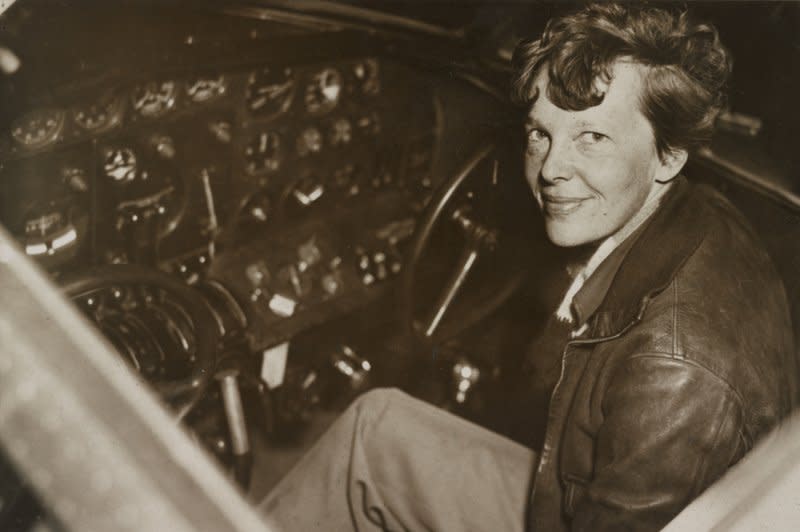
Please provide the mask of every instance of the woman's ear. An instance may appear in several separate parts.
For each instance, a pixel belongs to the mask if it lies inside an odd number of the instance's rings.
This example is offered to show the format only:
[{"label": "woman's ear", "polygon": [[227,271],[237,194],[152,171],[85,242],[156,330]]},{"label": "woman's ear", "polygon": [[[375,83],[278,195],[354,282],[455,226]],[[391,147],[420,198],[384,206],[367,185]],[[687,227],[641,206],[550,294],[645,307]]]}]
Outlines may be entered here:
[{"label": "woman's ear", "polygon": [[655,182],[662,184],[666,184],[675,178],[679,173],[687,161],[688,157],[688,151],[684,149],[678,150],[670,150],[659,157],[659,166],[656,173]]}]

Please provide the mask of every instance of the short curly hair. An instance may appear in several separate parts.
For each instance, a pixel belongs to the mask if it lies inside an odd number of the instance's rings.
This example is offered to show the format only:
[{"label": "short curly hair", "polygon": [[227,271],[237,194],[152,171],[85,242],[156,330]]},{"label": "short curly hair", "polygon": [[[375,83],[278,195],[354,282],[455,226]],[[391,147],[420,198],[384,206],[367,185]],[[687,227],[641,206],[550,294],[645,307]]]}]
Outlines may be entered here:
[{"label": "short curly hair", "polygon": [[604,95],[597,87],[597,81],[610,82],[612,65],[621,58],[647,67],[639,108],[653,128],[658,152],[661,157],[678,150],[694,151],[710,142],[716,117],[726,104],[727,83],[732,67],[732,58],[720,41],[714,26],[694,22],[685,11],[678,14],[654,7],[613,4],[591,4],[574,13],[551,19],[540,38],[524,40],[515,49],[512,61],[515,74],[512,83],[512,101],[529,107],[538,96],[533,83],[541,68],[546,68],[549,76],[547,96],[555,105],[568,110],[582,110],[602,102]]}]

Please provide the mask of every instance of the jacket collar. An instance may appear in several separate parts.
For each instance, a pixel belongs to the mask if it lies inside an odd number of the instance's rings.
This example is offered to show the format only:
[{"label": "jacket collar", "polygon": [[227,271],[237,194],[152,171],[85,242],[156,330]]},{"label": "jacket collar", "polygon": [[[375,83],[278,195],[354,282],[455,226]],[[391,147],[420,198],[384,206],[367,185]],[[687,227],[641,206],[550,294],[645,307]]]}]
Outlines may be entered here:
[{"label": "jacket collar", "polygon": [[640,320],[649,301],[669,285],[686,260],[692,255],[704,238],[707,224],[702,223],[704,208],[702,195],[683,176],[679,176],[676,183],[663,199],[661,204],[653,216],[629,238],[629,242],[621,249],[624,253],[610,282],[603,280],[608,290],[595,291],[597,298],[603,297],[601,303],[585,304],[588,308],[596,308],[587,334],[579,340],[599,341],[620,335],[631,326]]},{"label": "jacket collar", "polygon": [[588,323],[588,319],[592,317],[601,305],[608,291],[628,252],[636,241],[643,227],[639,228],[617,245],[588,278],[583,286],[575,295],[572,301],[571,312],[578,326]]}]

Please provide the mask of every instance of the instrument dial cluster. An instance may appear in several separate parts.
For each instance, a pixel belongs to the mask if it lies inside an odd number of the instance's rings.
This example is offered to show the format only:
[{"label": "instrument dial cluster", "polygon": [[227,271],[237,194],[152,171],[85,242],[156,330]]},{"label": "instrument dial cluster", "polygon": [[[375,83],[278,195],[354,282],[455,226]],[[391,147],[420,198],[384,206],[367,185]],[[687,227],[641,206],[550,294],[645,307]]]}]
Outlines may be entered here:
[{"label": "instrument dial cluster", "polygon": [[27,156],[51,149],[64,143],[80,142],[100,135],[111,134],[135,122],[148,123],[155,120],[176,118],[223,99],[229,94],[233,76],[214,73],[184,79],[174,78],[151,79],[131,86],[120,86],[103,89],[94,94],[76,96],[66,105],[59,107],[43,107],[24,112],[11,123],[6,144],[0,143],[0,154]]},{"label": "instrument dial cluster", "polygon": [[381,100],[372,97],[381,92],[380,64],[376,58],[362,58],[317,64],[286,66],[274,65],[256,68],[247,73],[245,81],[243,132],[239,143],[243,173],[248,176],[257,176],[260,184],[278,177],[285,172],[305,171],[296,165],[327,165],[330,158],[339,159],[348,157],[349,152],[372,141],[380,131],[377,108]]},{"label": "instrument dial cluster", "polygon": [[402,176],[407,173],[407,138],[419,131],[430,131],[432,122],[415,119],[417,100],[433,102],[422,78],[415,80],[403,66],[384,67],[377,59],[356,57],[329,61],[240,67],[234,70],[175,76],[155,76],[125,85],[106,87],[92,95],[83,92],[55,105],[26,112],[8,129],[9,146],[0,144],[0,156],[8,155],[6,169],[0,168],[0,177],[12,177],[0,189],[7,198],[34,198],[56,181],[59,187],[46,201],[16,206],[7,202],[1,223],[13,222],[14,230],[32,256],[66,264],[70,261],[121,262],[151,256],[167,262],[211,244],[220,236],[227,246],[249,245],[273,230],[293,232],[292,225],[317,220],[331,223],[371,207],[373,200],[406,193]]},{"label": "instrument dial cluster", "polygon": [[[318,128],[323,145],[340,146],[349,143],[356,128],[354,117],[340,116],[344,108],[363,104],[382,91],[381,66],[377,58],[362,58],[315,65],[267,65],[248,70],[235,72],[209,72],[193,76],[151,78],[129,85],[106,88],[94,94],[77,96],[66,106],[35,108],[21,114],[9,127],[7,147],[0,145],[0,152],[18,153],[22,156],[51,148],[64,142],[75,142],[114,132],[132,123],[148,123],[154,120],[173,119],[195,111],[201,107],[223,101],[234,107],[244,99],[243,121],[262,124],[286,117],[305,122],[335,117],[322,123],[305,124]],[[314,149],[317,142],[306,131],[304,140],[295,138],[290,143],[309,153],[320,152]],[[268,171],[274,165],[266,164],[263,171]]]}]

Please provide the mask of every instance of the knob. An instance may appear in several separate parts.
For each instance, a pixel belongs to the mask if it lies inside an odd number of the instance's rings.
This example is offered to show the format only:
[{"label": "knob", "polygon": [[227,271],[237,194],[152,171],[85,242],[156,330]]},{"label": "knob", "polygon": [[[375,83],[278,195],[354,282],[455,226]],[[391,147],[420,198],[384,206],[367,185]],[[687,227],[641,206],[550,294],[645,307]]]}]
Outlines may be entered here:
[{"label": "knob", "polygon": [[321,284],[323,291],[327,294],[332,296],[337,294],[341,291],[343,284],[341,272],[337,270],[326,274],[321,279]]},{"label": "knob", "polygon": [[316,237],[312,237],[310,240],[298,246],[297,251],[297,255],[299,260],[303,266],[303,270],[318,263],[322,257],[322,253],[316,242]]},{"label": "knob", "polygon": [[389,271],[385,262],[376,264],[375,270],[375,276],[377,280],[382,281],[388,277]]},{"label": "knob", "polygon": [[301,156],[306,156],[310,154],[315,154],[320,152],[322,148],[323,137],[321,132],[316,127],[309,127],[304,130],[297,139],[296,145],[298,154]]},{"label": "knob", "polygon": [[155,135],[149,140],[158,155],[165,159],[173,159],[176,154],[176,150],[174,142],[170,136],[164,135]]},{"label": "knob", "polygon": [[252,288],[250,294],[250,301],[257,302],[268,290],[267,288],[270,282],[271,278],[269,270],[263,260],[249,264],[245,269],[245,275],[249,282]]},{"label": "knob", "polygon": [[321,285],[324,292],[330,296],[338,294],[344,287],[341,269],[342,258],[337,255],[330,260],[328,264],[329,271],[321,278]]},{"label": "knob", "polygon": [[312,279],[307,275],[303,274],[296,264],[291,264],[279,270],[279,279],[284,287],[288,287],[295,297],[301,299],[308,295],[312,288]]},{"label": "knob", "polygon": [[367,380],[372,368],[371,363],[367,359],[360,356],[350,347],[346,345],[341,345],[331,356],[331,362],[335,370],[346,379],[350,387],[354,390],[361,388]]},{"label": "knob", "polygon": [[245,215],[246,219],[255,223],[260,224],[266,223],[270,219],[272,211],[271,201],[267,193],[262,191],[260,191],[251,195],[244,204],[241,212]]},{"label": "knob", "polygon": [[68,185],[71,190],[77,193],[82,193],[88,191],[88,180],[85,172],[82,168],[72,167],[67,167],[62,170],[63,181]]},{"label": "knob", "polygon": [[481,372],[479,368],[467,360],[462,358],[455,363],[452,370],[455,388],[455,401],[460,404],[465,403],[469,393],[479,381],[481,376]]},{"label": "knob", "polygon": [[366,286],[372,285],[376,280],[372,258],[360,247],[356,249],[356,271],[363,284]]},{"label": "knob", "polygon": [[217,121],[209,123],[209,130],[212,134],[219,142],[227,144],[231,142],[232,138],[231,128],[232,129],[231,123],[223,120],[221,121]]},{"label": "knob", "polygon": [[333,172],[333,183],[336,188],[341,191],[347,196],[356,196],[360,191],[360,187],[357,178],[358,172],[357,174],[356,167],[352,164],[348,164]]},{"label": "knob", "polygon": [[247,266],[245,270],[245,275],[253,287],[260,287],[269,283],[271,276],[266,264],[262,261],[258,261]]},{"label": "knob", "polygon": [[386,249],[386,253],[387,257],[386,261],[389,272],[393,275],[399,274],[402,269],[403,263],[403,259],[401,254],[397,248],[397,239],[391,236],[388,240],[388,246]]}]

